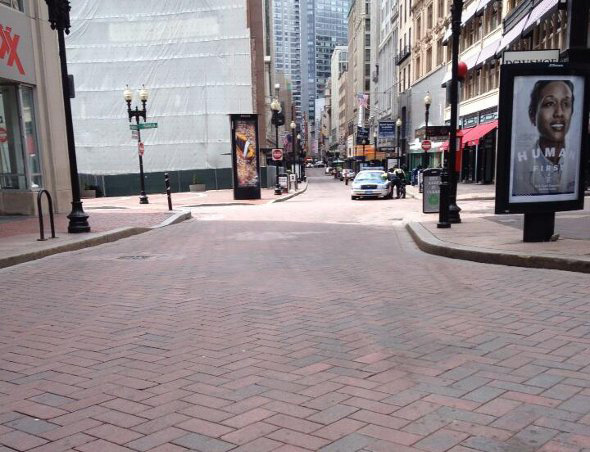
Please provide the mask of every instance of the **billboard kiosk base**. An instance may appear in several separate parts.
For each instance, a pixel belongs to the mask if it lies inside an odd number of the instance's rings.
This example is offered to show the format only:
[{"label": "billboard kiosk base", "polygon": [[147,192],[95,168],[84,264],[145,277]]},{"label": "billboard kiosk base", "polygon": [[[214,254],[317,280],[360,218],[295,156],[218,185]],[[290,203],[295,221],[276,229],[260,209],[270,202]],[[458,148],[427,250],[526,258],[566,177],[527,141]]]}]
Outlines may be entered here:
[{"label": "billboard kiosk base", "polygon": [[555,222],[555,212],[544,212],[540,213],[524,213],[523,242],[545,242],[550,241],[554,234]]}]

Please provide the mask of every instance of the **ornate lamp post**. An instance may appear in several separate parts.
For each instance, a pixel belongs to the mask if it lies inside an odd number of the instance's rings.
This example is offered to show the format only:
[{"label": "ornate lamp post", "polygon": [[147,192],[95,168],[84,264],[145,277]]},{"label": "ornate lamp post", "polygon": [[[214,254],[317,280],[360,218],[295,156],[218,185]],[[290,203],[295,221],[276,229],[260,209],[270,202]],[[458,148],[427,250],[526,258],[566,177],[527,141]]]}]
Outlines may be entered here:
[{"label": "ornate lamp post", "polygon": [[[278,130],[279,126],[278,124],[279,120],[279,114],[281,111],[281,107],[280,103],[276,97],[272,101],[270,106],[272,113],[272,122],[275,126],[275,142],[278,149],[279,145]],[[276,168],[276,176],[275,195],[281,195],[282,191],[281,187],[279,183],[279,165],[277,161]],[[283,154],[283,162],[285,158]]]},{"label": "ornate lamp post", "polygon": [[144,122],[146,121],[146,113],[147,115],[146,105],[148,97],[148,92],[144,85],[140,91],[139,89],[139,97],[142,104],[142,108],[140,111],[136,105],[134,110],[131,109],[131,102],[133,98],[133,92],[128,86],[124,91],[124,98],[127,104],[129,121],[130,122],[134,117],[138,126],[137,132],[138,140],[138,149],[140,173],[140,204],[148,204],[149,202],[145,190],[145,183],[143,167],[143,149],[141,143],[141,132],[139,128],[140,120],[138,119],[143,118]]},{"label": "ornate lamp post", "polygon": [[460,210],[456,203],[457,183],[457,178],[455,169],[456,163],[457,141],[458,103],[458,81],[460,77],[459,70],[459,41],[461,29],[461,18],[463,6],[463,0],[453,0],[451,11],[452,21],[452,76],[450,82],[450,105],[451,109],[449,147],[448,149],[449,155],[443,170],[441,177],[441,184],[440,203],[438,228],[449,228],[452,223],[461,223]]},{"label": "ornate lamp post", "polygon": [[[432,99],[429,91],[428,90],[424,98],[425,112],[425,140],[428,140],[428,132],[429,112],[430,106],[432,102]],[[423,156],[423,167],[427,169],[429,165],[428,158],[428,154],[425,149]]]},{"label": "ornate lamp post", "polygon": [[405,163],[407,166],[407,162],[405,161],[405,157],[403,156],[402,155],[400,147],[400,139],[402,122],[400,117],[398,117],[396,122],[397,132],[397,151],[398,157],[403,166]]},{"label": "ornate lamp post", "polygon": [[64,104],[69,163],[70,169],[70,177],[72,196],[72,209],[68,217],[69,221],[68,228],[68,233],[75,233],[90,232],[90,227],[88,221],[88,215],[84,212],[80,198],[80,190],[75,149],[75,144],[71,108],[70,95],[65,42],[65,34],[69,34],[70,24],[70,16],[69,18],[70,5],[68,0],[46,0],[48,8],[49,21],[52,29],[57,30],[62,80],[62,88]]}]

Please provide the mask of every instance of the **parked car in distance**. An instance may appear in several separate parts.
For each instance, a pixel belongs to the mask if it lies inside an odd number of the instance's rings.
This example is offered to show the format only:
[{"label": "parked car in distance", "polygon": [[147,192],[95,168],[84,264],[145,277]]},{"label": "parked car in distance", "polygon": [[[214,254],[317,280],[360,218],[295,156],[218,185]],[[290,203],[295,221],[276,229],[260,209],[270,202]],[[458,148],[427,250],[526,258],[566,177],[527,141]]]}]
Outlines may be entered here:
[{"label": "parked car in distance", "polygon": [[325,163],[322,161],[318,161],[314,163],[314,167],[325,167]]},{"label": "parked car in distance", "polygon": [[352,179],[355,177],[355,173],[354,170],[346,168],[341,171],[340,179],[341,181],[345,179],[345,178]]},{"label": "parked car in distance", "polygon": [[390,180],[388,180],[387,173],[379,170],[363,170],[358,173],[353,181],[351,191],[351,199],[353,200],[367,197],[392,198],[393,194],[393,186]]},{"label": "parked car in distance", "polygon": [[306,168],[312,168],[315,166],[310,162],[309,161],[306,165],[305,164]]}]

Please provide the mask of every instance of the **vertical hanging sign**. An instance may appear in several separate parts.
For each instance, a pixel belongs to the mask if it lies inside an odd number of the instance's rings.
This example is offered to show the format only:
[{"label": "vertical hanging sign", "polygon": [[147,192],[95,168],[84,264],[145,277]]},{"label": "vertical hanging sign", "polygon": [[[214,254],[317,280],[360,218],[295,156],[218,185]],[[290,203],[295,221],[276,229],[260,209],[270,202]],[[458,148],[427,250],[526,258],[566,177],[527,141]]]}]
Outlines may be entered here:
[{"label": "vertical hanging sign", "polygon": [[230,114],[233,176],[234,199],[261,199],[261,194],[259,154],[258,129],[258,114]]}]

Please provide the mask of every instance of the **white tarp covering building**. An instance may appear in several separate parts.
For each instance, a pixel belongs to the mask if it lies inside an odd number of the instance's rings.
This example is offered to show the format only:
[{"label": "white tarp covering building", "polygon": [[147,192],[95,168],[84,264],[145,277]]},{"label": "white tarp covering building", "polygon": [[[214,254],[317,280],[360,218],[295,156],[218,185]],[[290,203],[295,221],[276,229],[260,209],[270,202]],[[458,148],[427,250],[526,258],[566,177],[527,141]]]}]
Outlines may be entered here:
[{"label": "white tarp covering building", "polygon": [[[254,113],[251,37],[247,24],[247,0],[77,0],[72,2],[72,28],[67,40],[69,72],[75,76],[76,97],[72,102],[79,173],[96,175],[138,174],[137,140],[132,139],[123,92],[127,84],[136,91],[143,85],[150,91],[147,106],[147,122],[157,122],[159,128],[141,131],[145,145],[144,164],[146,172],[176,171],[195,169],[231,168],[229,113]],[[142,105],[136,95],[131,106]]]}]

